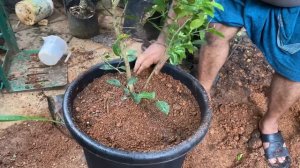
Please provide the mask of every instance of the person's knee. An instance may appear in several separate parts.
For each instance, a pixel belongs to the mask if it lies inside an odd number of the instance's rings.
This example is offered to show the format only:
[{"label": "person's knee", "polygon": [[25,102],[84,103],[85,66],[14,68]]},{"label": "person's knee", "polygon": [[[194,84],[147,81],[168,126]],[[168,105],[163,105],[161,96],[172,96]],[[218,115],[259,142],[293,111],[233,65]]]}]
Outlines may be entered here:
[{"label": "person's knee", "polygon": [[230,41],[235,35],[239,30],[241,28],[234,27],[230,27],[222,24],[216,23],[210,25],[211,28],[215,28],[218,32],[222,33],[224,37],[221,37],[212,33],[207,33],[206,36],[207,45],[210,46],[222,46],[229,45]]}]

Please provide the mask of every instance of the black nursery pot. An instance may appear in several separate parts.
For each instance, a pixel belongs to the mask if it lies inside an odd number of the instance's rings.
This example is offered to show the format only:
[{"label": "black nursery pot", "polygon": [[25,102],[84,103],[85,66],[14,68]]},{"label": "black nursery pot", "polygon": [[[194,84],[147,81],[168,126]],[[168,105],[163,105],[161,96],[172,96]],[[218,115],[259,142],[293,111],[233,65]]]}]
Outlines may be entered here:
[{"label": "black nursery pot", "polygon": [[[148,10],[154,5],[153,0],[128,0],[125,11],[125,16],[124,20],[123,31],[128,34],[129,34],[137,40],[142,41],[150,41],[156,39],[159,35],[160,31],[151,24],[152,23],[146,22],[143,26],[142,21],[146,16],[145,16]],[[162,24],[162,20],[159,13],[155,13],[151,18],[152,18],[151,22],[157,25],[157,26],[161,26]]]},{"label": "black nursery pot", "polygon": [[[69,12],[70,7],[79,5],[80,0],[65,0],[64,3],[67,16],[68,19],[69,29],[72,36],[82,39],[87,39],[95,36],[99,34],[99,29],[98,16],[97,12],[92,16],[88,18],[79,18],[73,15]],[[90,3],[89,5],[94,7],[94,3]]]},{"label": "black nursery pot", "polygon": [[[116,149],[105,146],[97,142],[79,129],[73,119],[73,112],[74,114],[73,104],[74,100],[78,94],[80,92],[90,83],[95,79],[100,77],[105,74],[110,73],[116,73],[114,70],[108,71],[99,69],[100,64],[94,66],[71,83],[65,93],[63,105],[63,114],[66,125],[71,134],[74,138],[83,148],[87,163],[89,168],[181,168],[187,153],[194,147],[201,142],[208,130],[212,115],[211,109],[208,102],[208,96],[203,88],[195,78],[185,72],[174,66],[167,64],[162,68],[162,72],[172,76],[174,79],[179,80],[190,89],[193,95],[196,99],[200,107],[201,113],[201,121],[200,126],[194,135],[176,146],[159,151],[151,152],[133,152]],[[120,63],[117,61],[110,62],[113,66],[117,66]],[[133,66],[134,62],[130,64]]]}]

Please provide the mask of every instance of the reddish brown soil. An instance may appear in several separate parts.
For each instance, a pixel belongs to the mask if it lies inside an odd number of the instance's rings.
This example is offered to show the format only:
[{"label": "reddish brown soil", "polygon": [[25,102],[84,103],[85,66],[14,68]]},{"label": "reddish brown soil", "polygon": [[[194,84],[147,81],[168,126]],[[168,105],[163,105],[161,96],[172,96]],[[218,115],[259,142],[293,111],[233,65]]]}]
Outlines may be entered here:
[{"label": "reddish brown soil", "polygon": [[[115,78],[118,79],[125,85],[125,75],[115,74],[108,74],[94,81],[85,88],[78,96],[75,100],[74,109],[76,109],[75,120],[81,129],[93,138],[110,147],[133,151],[151,151],[164,149],[177,144],[185,140],[189,137],[196,131],[200,124],[200,116],[199,107],[195,99],[191,94],[187,87],[171,77],[165,74],[160,74],[154,77],[151,82],[146,91],[155,91],[157,100],[163,100],[168,102],[171,108],[169,115],[166,115],[158,110],[155,105],[155,101],[147,100],[142,100],[141,104],[137,105],[130,97],[122,101],[123,93],[123,89],[108,84],[106,80]],[[135,86],[136,92],[142,91],[143,86],[150,73],[146,72],[139,76],[139,80]]]},{"label": "reddish brown soil", "polygon": [[[267,166],[263,156],[263,150],[260,142],[251,141],[251,133],[257,129],[257,123],[266,110],[267,96],[269,93],[269,84],[271,79],[272,71],[265,61],[261,53],[254,48],[247,39],[239,43],[239,44],[234,52],[226,63],[220,74],[220,79],[215,87],[212,101],[214,115],[210,129],[204,140],[188,156],[185,163],[184,168],[266,168]],[[29,168],[37,167],[50,168],[63,168],[74,167],[79,168],[86,167],[80,147],[72,140],[67,141],[60,132],[50,125],[43,123],[26,123],[14,126],[0,132],[0,168],[20,167]],[[280,127],[292,157],[292,168],[300,168],[300,100],[283,116],[280,122]],[[240,153],[244,154],[241,161],[237,161],[236,156]]]},{"label": "reddish brown soil", "polygon": [[[264,154],[261,142],[259,138],[251,138],[253,132],[257,132],[257,124],[266,110],[268,101],[267,96],[269,95],[271,78],[273,72],[261,53],[253,46],[248,38],[243,38],[241,42],[236,41],[233,45],[236,49],[220,72],[220,77],[213,91],[212,100],[214,115],[211,127],[207,135],[204,140],[194,151],[190,153],[185,163],[184,168],[225,168],[229,167],[242,168],[264,168],[268,167],[264,158]],[[290,152],[292,159],[292,168],[300,168],[300,102],[298,101],[282,118],[280,122],[280,127]],[[238,161],[237,158],[237,154],[243,154],[242,160]]]},{"label": "reddish brown soil", "polygon": [[12,126],[2,132],[0,138],[0,167],[3,168],[21,167],[28,168],[83,168],[87,166],[85,166],[84,157],[80,146],[76,144],[73,140],[65,136],[50,123],[24,122],[24,123],[17,125]]}]

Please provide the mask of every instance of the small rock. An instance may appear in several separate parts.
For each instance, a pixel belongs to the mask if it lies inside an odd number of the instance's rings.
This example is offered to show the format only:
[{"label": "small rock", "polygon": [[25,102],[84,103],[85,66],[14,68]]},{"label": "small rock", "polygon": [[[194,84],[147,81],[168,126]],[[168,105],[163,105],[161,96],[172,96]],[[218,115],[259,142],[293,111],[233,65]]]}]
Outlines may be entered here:
[{"label": "small rock", "polygon": [[181,108],[182,107],[178,104],[174,104],[173,107],[174,110],[180,110]]},{"label": "small rock", "polygon": [[240,139],[239,136],[234,136],[234,140],[237,141]]},{"label": "small rock", "polygon": [[186,101],[182,101],[179,103],[183,106],[185,106],[187,104]]},{"label": "small rock", "polygon": [[262,145],[262,141],[260,139],[252,138],[248,141],[247,145],[248,143],[248,148],[252,149],[252,150],[260,148]]},{"label": "small rock", "polygon": [[180,116],[183,116],[183,112],[180,112]]},{"label": "small rock", "polygon": [[249,63],[250,61],[251,63],[251,59],[250,59],[245,60]]},{"label": "small rock", "polygon": [[169,88],[170,88],[173,86],[169,83],[165,85]]},{"label": "small rock", "polygon": [[240,135],[244,133],[245,133],[245,129],[242,127],[240,127],[238,132]]},{"label": "small rock", "polygon": [[78,112],[81,110],[79,109],[81,108],[77,107],[74,109]]},{"label": "small rock", "polygon": [[43,26],[47,26],[48,24],[48,20],[46,19],[44,19],[40,21],[39,20],[38,25]]},{"label": "small rock", "polygon": [[121,127],[121,122],[119,122],[115,125],[118,127]]}]

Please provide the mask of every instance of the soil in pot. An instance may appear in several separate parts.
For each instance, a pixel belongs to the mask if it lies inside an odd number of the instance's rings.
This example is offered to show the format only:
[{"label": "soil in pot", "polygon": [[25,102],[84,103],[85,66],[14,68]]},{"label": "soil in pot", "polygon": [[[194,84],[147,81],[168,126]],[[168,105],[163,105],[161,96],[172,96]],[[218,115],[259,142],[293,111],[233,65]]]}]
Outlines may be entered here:
[{"label": "soil in pot", "polygon": [[[161,73],[153,77],[147,89],[142,91],[156,91],[156,99],[167,101],[171,108],[169,115],[166,115],[157,109],[153,100],[142,100],[141,104],[138,105],[130,98],[123,100],[123,90],[107,83],[106,80],[111,79],[118,79],[125,85],[126,82],[125,75],[115,74],[107,74],[95,80],[86,87],[83,91],[79,93],[74,102],[74,119],[80,129],[99,142],[110,147],[131,151],[145,152],[161,150],[176,145],[190,137],[198,128],[200,124],[200,113],[198,104],[188,88],[179,81],[168,75]],[[136,92],[141,91],[148,76],[151,71],[146,71],[138,76],[139,80],[135,86]]]},{"label": "soil in pot", "polygon": [[84,9],[82,7],[78,6],[72,6],[74,7],[70,7],[69,11],[71,15],[75,16],[76,18],[83,19],[87,19],[93,17],[95,14],[95,10],[90,7],[88,7]]}]

